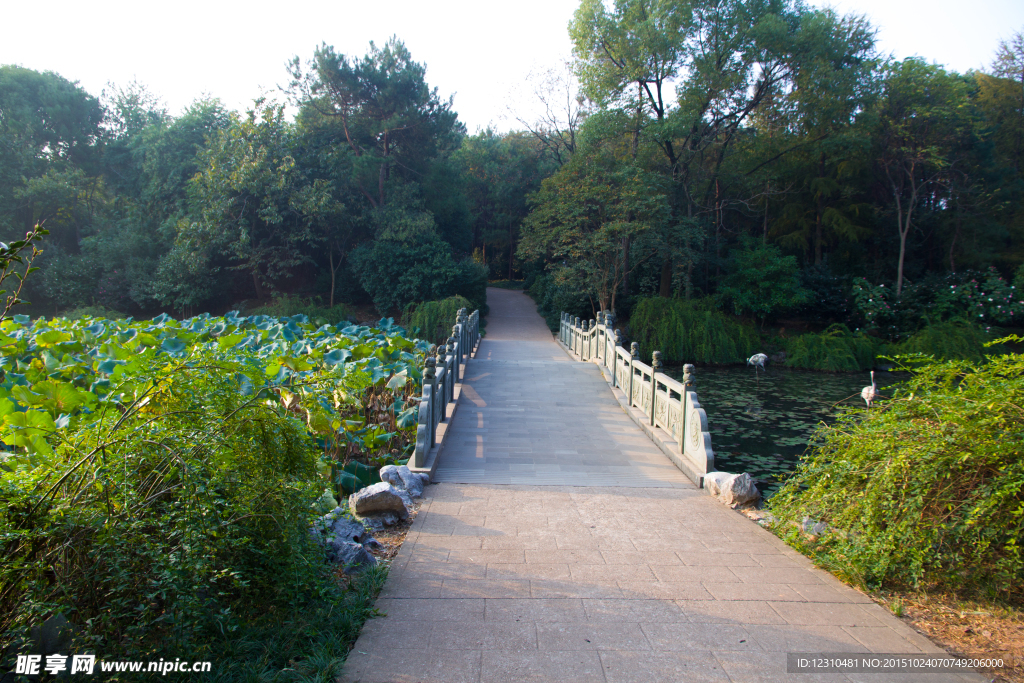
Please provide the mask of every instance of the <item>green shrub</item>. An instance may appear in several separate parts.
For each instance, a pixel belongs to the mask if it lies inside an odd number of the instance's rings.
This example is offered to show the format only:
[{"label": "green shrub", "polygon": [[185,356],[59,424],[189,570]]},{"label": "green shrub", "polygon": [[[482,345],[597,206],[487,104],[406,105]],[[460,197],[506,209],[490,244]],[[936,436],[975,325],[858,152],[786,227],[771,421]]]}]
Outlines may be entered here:
[{"label": "green shrub", "polygon": [[924,327],[894,349],[895,353],[904,354],[918,353],[931,356],[938,360],[967,360],[980,363],[986,355],[985,345],[989,337],[980,327],[961,320],[951,320]]},{"label": "green shrub", "polygon": [[253,315],[263,315],[278,318],[282,318],[305,314],[310,322],[318,326],[325,324],[334,325],[354,319],[353,313],[346,304],[338,303],[332,307],[324,306],[317,300],[310,298],[304,298],[285,295],[273,299],[270,303],[259,306],[246,313]]},{"label": "green shrub", "polygon": [[127,318],[125,314],[106,307],[101,305],[94,305],[77,308],[67,311],[61,313],[59,317],[69,320],[79,320],[88,317],[111,319],[113,320]]},{"label": "green shrub", "polygon": [[756,331],[751,326],[743,325],[714,308],[710,300],[693,301],[655,297],[638,300],[629,320],[632,338],[639,343],[642,357],[648,359],[654,350],[660,350],[665,362],[707,363],[722,364],[742,362],[757,351],[760,340]]},{"label": "green shrub", "polygon": [[426,340],[433,344],[440,344],[445,342],[450,335],[459,309],[467,308],[470,313],[473,309],[472,303],[464,297],[457,295],[438,301],[430,301],[418,304],[410,304],[403,315],[402,324],[409,330],[412,335]]},{"label": "green shrub", "polygon": [[737,315],[750,314],[762,321],[762,327],[765,320],[802,304],[809,299],[809,293],[800,286],[796,257],[784,256],[778,247],[745,238],[741,249],[735,251],[732,255],[731,271],[726,277],[718,290],[720,296],[731,304]]},{"label": "green shrub", "polygon": [[[180,322],[163,315],[151,321],[39,319],[15,316],[0,323],[0,339],[7,352],[0,360],[0,540],[5,555],[0,567],[0,669],[25,650],[31,628],[60,613],[74,625],[77,648],[88,648],[102,658],[145,659],[188,652],[196,659],[222,660],[233,634],[249,631],[268,644],[269,632],[296,614],[321,615],[328,635],[353,629],[330,618],[332,608],[361,621],[371,610],[367,600],[349,595],[336,580],[309,531],[326,487],[342,483],[339,470],[373,470],[412,448],[416,408],[410,396],[417,391],[424,344],[404,339],[387,320],[379,328],[315,326],[297,316],[284,320],[230,313],[220,319],[203,316]],[[301,647],[321,642],[311,626]],[[357,457],[375,466],[352,467]],[[343,643],[330,651],[343,654]]]},{"label": "green shrub", "polygon": [[786,364],[792,367],[831,372],[850,372],[870,369],[882,347],[878,341],[861,333],[853,333],[843,324],[833,324],[821,333],[807,333],[791,339],[786,346],[787,359]]},{"label": "green shrub", "polygon": [[553,332],[557,332],[560,324],[560,317],[562,312],[588,319],[593,315],[593,308],[587,297],[582,293],[558,283],[553,275],[547,274],[535,278],[534,282],[527,290],[527,294],[533,298],[537,305],[538,313],[544,318],[546,323]]},{"label": "green shrub", "polygon": [[493,281],[489,281],[487,285],[489,287],[514,290],[522,290],[526,289],[526,280],[497,280]]},{"label": "green shrub", "polygon": [[363,288],[371,297],[378,312],[383,316],[402,309],[412,302],[438,300],[461,294],[472,302],[471,308],[486,312],[487,267],[468,259],[457,260],[448,244],[435,236],[425,236],[414,242],[403,242],[382,239],[359,247],[351,255],[350,260]]},{"label": "green shrub", "polygon": [[[997,356],[981,366],[958,360],[917,366],[911,379],[890,398],[868,411],[850,410],[833,426],[820,428],[799,467],[770,502],[776,530],[838,574],[869,588],[883,587],[936,589],[965,595],[976,594],[1019,602],[1024,588],[1024,561],[1019,540],[1024,529],[1024,410],[1024,355]],[[794,529],[809,520],[826,524],[828,529],[818,537],[808,537]]]}]

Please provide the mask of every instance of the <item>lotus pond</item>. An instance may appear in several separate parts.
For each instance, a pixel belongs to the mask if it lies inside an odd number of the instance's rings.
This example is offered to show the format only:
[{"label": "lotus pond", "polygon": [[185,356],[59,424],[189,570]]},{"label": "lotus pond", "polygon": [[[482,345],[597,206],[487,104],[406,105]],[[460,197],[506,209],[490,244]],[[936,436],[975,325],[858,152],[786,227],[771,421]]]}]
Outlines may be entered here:
[{"label": "lotus pond", "polygon": [[[859,392],[871,382],[869,373],[824,373],[805,371],[770,365],[764,373],[749,366],[701,366],[697,368],[695,388],[702,407],[706,410],[718,470],[730,472],[747,472],[755,479],[764,496],[769,497],[778,489],[786,475],[794,469],[819,424],[833,422],[840,410],[866,408]],[[906,378],[903,373],[875,372],[876,382],[883,395],[890,395],[886,388]],[[682,367],[667,368],[671,377],[682,378]]]}]

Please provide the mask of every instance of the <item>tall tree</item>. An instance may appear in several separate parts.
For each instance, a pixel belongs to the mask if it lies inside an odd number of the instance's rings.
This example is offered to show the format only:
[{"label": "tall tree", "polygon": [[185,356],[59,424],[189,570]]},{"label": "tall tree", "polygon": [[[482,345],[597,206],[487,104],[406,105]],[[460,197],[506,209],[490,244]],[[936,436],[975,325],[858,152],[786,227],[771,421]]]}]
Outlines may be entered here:
[{"label": "tall tree", "polygon": [[897,261],[896,296],[902,295],[908,238],[915,223],[915,212],[924,198],[941,184],[957,161],[953,153],[959,137],[969,134],[971,122],[967,114],[967,93],[965,81],[935,65],[930,65],[915,56],[893,64],[887,70],[882,97],[879,104],[879,127],[876,137],[878,148],[877,157],[884,183],[894,204],[899,246]]},{"label": "tall tree", "polygon": [[441,101],[436,88],[430,89],[425,80],[425,66],[414,61],[402,42],[393,36],[381,49],[371,42],[369,53],[360,60],[336,53],[333,47],[325,44],[316,50],[314,58],[304,71],[297,56],[290,64],[292,96],[301,108],[301,115],[306,126],[329,125],[337,128],[339,140],[349,151],[352,177],[361,194],[376,208],[387,203],[386,184],[396,174],[407,179],[420,180],[426,172],[428,164],[438,153],[455,149],[465,131],[452,108],[452,101]]},{"label": "tall tree", "polygon": [[182,221],[179,241],[192,245],[192,251],[213,250],[225,254],[232,260],[234,268],[250,274],[256,298],[263,298],[266,289],[272,289],[297,266],[309,260],[308,246],[315,241],[315,224],[328,219],[338,208],[328,183],[323,180],[309,180],[292,155],[293,131],[285,121],[283,106],[258,101],[245,118],[235,118],[232,126],[220,133],[201,157],[203,168],[191,182],[192,215]]}]

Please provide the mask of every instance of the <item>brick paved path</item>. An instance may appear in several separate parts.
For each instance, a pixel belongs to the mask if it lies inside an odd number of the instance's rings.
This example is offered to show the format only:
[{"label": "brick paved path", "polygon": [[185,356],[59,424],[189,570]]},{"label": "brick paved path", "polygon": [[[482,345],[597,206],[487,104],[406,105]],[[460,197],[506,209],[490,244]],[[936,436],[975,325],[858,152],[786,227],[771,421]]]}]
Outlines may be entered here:
[{"label": "brick paved path", "polygon": [[[586,682],[665,681],[952,681],[984,679],[950,674],[786,675],[786,652],[942,652],[938,648],[860,593],[841,584],[766,531],[693,487],[622,413],[596,367],[568,361],[523,293],[488,289],[491,311],[478,358],[469,362],[462,398],[434,485],[428,486],[421,510],[394,564],[376,607],[387,616],[368,621],[345,666],[343,682],[521,681]],[[607,397],[606,405],[584,409],[583,393]]]}]

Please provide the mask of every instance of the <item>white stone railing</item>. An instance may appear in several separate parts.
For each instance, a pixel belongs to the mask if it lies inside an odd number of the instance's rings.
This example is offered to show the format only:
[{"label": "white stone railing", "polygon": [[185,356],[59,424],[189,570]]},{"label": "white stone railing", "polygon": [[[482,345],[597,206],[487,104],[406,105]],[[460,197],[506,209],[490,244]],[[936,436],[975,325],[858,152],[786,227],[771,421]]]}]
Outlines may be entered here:
[{"label": "white stone railing", "polygon": [[456,399],[456,384],[462,382],[462,366],[480,341],[479,310],[467,315],[464,307],[458,311],[452,334],[446,342],[431,351],[425,360],[422,394],[420,401],[415,449],[410,467],[422,468],[426,466],[427,456],[437,443],[439,426],[449,412],[448,406]]},{"label": "white stone railing", "polygon": [[645,428],[674,461],[680,468],[700,485],[707,473],[715,470],[714,457],[706,414],[700,404],[693,386],[694,366],[684,365],[684,378],[681,382],[661,372],[661,353],[655,350],[651,366],[640,362],[638,344],[633,342],[629,351],[622,346],[621,333],[613,328],[613,320],[610,314],[600,313],[597,321],[588,321],[562,313],[558,339],[576,359],[596,363],[606,369],[613,387],[622,391],[628,409],[638,409]]}]

